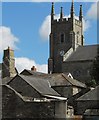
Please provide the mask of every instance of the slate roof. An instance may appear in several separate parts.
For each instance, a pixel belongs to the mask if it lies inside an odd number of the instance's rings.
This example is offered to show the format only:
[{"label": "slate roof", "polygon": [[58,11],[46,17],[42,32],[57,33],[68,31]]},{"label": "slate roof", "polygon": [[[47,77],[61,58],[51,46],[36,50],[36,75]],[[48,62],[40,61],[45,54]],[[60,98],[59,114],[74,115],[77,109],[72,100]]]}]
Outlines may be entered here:
[{"label": "slate roof", "polygon": [[[51,86],[74,86],[86,88],[86,85],[85,84],[81,82],[71,78],[67,76],[67,73],[60,73],[48,74],[37,72],[36,72],[29,70],[24,70],[30,73],[35,77],[39,79],[40,78],[44,80],[49,81],[49,82]],[[23,73],[24,72],[20,73],[23,74]]]},{"label": "slate roof", "polygon": [[75,61],[86,60],[94,60],[94,59],[97,55],[97,49],[99,46],[99,45],[89,45],[85,46],[81,46],[76,49],[77,50],[73,52],[66,60],[66,62],[69,61],[67,62],[71,61]]},{"label": "slate roof", "polygon": [[[59,96],[55,96],[45,95],[45,97],[49,97],[45,99],[41,99],[41,101],[39,97],[37,100],[32,97],[24,96],[23,96],[10,86],[8,85],[1,85],[0,88],[1,90],[1,88],[6,90],[8,95],[9,91],[11,91],[15,94],[13,95],[15,95],[21,99],[22,101],[27,102],[45,102],[43,101],[47,102],[52,101],[63,100],[67,100],[67,98]],[[1,96],[0,103],[3,103],[2,102],[2,98]],[[2,106],[1,109],[2,111]],[[2,112],[1,110],[0,112]],[[2,92],[1,93],[2,95]],[[10,93],[11,93],[12,92],[10,92]],[[49,100],[49,98],[50,98],[50,99]],[[3,104],[1,104],[1,105],[2,105]]]},{"label": "slate roof", "polygon": [[95,89],[91,90],[85,94],[81,96],[81,97],[77,99],[77,101],[90,100],[97,100],[95,101],[99,100],[99,94],[98,96],[99,92],[99,87],[98,85]]},{"label": "slate roof", "polygon": [[49,82],[40,78],[39,78],[32,76],[18,75],[29,84],[34,88],[42,95],[47,95],[60,96],[56,91],[51,88]]},{"label": "slate roof", "polygon": [[52,87],[57,86],[66,86],[64,87],[74,86],[84,88],[86,88],[86,85],[85,84],[81,82],[76,80],[77,79],[73,79],[69,77],[64,73],[60,73],[56,74],[52,74],[48,76],[50,77],[48,79]]},{"label": "slate roof", "polygon": [[25,69],[19,74],[27,75],[24,73],[26,71],[27,72],[31,75],[37,76],[48,75],[45,73],[43,73],[31,70]]},{"label": "slate roof", "polygon": [[10,92],[10,94],[13,92],[13,93],[23,100],[22,97],[23,99],[22,95],[12,88],[11,86],[7,85],[2,85],[2,93],[3,95],[8,94],[9,94],[9,91],[12,91],[12,92]]},{"label": "slate roof", "polygon": [[74,96],[69,97],[68,102],[69,105],[74,106],[76,104],[74,104],[77,98],[78,99],[79,98],[86,93],[89,92],[90,88],[85,88],[87,89],[82,89],[81,91],[76,94],[72,95]]},{"label": "slate roof", "polygon": [[64,74],[62,74],[63,78],[64,76],[65,78],[70,84],[74,86],[86,88],[87,86],[83,83],[75,79],[73,79]]}]

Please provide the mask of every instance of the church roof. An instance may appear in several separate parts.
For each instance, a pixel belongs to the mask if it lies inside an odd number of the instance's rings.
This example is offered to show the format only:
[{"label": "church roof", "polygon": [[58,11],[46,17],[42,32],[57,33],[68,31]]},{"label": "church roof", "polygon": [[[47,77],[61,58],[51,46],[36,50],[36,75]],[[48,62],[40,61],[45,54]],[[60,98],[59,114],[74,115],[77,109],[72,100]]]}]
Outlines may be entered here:
[{"label": "church roof", "polygon": [[99,100],[99,94],[98,96],[99,91],[99,87],[98,85],[95,89],[91,90],[85,94],[81,96],[81,97],[77,99],[78,101],[89,100],[97,100],[95,101]]},{"label": "church roof", "polygon": [[72,61],[76,61],[89,60],[94,60],[94,59],[97,55],[97,51],[98,45],[89,45],[85,46],[81,46],[76,49],[77,50],[73,52],[70,56],[70,58],[69,56],[66,60],[66,62]]}]

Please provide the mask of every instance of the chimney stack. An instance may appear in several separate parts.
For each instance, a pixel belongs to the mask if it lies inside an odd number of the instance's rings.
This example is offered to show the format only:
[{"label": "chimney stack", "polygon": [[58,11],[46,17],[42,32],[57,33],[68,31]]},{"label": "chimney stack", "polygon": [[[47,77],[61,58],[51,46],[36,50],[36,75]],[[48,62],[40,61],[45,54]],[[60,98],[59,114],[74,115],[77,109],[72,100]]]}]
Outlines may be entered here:
[{"label": "chimney stack", "polygon": [[36,67],[34,65],[31,69],[31,71],[36,71]]}]

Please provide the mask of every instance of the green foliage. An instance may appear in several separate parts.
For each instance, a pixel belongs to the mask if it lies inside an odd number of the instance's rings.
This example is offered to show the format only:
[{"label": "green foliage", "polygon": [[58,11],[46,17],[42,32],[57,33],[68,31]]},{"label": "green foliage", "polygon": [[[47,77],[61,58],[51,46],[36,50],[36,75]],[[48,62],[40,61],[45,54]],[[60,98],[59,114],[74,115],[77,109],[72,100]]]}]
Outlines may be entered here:
[{"label": "green foliage", "polygon": [[97,80],[94,79],[90,80],[91,81],[85,84],[89,87],[93,87],[97,86],[96,81]]},{"label": "green foliage", "polygon": [[92,82],[94,80],[95,83],[96,81],[96,85],[99,85],[99,47],[98,45],[97,54],[97,55],[94,61],[93,60],[93,64],[91,72]]}]

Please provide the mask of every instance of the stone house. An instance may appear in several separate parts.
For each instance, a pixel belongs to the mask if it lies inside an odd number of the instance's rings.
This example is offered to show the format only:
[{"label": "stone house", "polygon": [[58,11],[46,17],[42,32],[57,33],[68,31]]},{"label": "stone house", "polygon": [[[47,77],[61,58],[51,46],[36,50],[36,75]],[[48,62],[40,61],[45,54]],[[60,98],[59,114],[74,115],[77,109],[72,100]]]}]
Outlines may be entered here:
[{"label": "stone house", "polygon": [[63,73],[48,74],[32,71],[34,70],[25,70],[27,69],[23,70],[20,74],[31,76],[38,78],[41,78],[47,81],[48,81],[48,82],[51,87],[52,88],[58,93],[62,96],[68,98],[74,95],[75,94],[76,94],[82,90],[82,89],[86,89],[88,87],[83,83],[78,81],[67,76],[67,74]]},{"label": "stone house", "polygon": [[[51,99],[43,99],[41,100],[33,99],[33,97],[29,97],[23,96],[8,85],[3,85],[2,88],[3,95],[2,98],[3,102],[2,107],[2,118],[5,119],[16,119],[14,118],[22,119],[20,118],[25,119],[33,118],[31,119],[41,118],[39,119],[44,118],[54,118],[59,117],[58,114],[60,115],[60,119],[63,115],[63,111],[65,112],[66,112],[64,108],[66,107],[66,100],[65,98],[63,101],[61,97],[56,99],[55,98]],[[61,109],[62,111],[58,111]],[[66,117],[66,113],[65,116],[63,117]],[[57,109],[54,108],[58,107],[57,108]],[[65,104],[65,107],[62,106],[64,106]]]},{"label": "stone house", "polygon": [[[99,113],[97,111],[99,110],[99,95],[98,94],[99,90],[99,86],[98,85],[95,89],[91,90],[80,97],[76,100],[76,113],[74,114],[83,115],[90,116],[92,111],[92,115],[97,115],[97,112],[98,114],[99,116]],[[96,110],[96,114],[95,112]]]},{"label": "stone house", "polygon": [[60,96],[56,91],[49,87],[49,86],[48,82],[40,78],[30,76],[22,75],[18,75],[16,76],[7,83],[9,85],[15,90],[22,95],[25,96],[36,98],[41,98],[46,95]]},{"label": "stone house", "polygon": [[67,109],[67,105],[66,98],[64,98],[51,88],[50,89],[48,82],[41,79],[37,79],[36,77],[22,75],[18,75],[11,79],[9,83],[6,85],[2,85],[3,100],[2,113],[2,118],[66,118]]},{"label": "stone house", "polygon": [[75,95],[79,94],[78,98],[79,97],[85,93],[88,92],[89,88],[87,88],[87,86],[83,83],[76,80],[72,78],[67,76],[67,73],[63,74],[65,73],[58,73],[48,74],[37,72],[32,69],[33,70],[28,70],[27,69],[23,70],[20,74],[29,76],[34,77],[36,77],[38,79],[40,78],[46,81],[48,81],[50,87],[52,88],[58,93],[62,96],[67,98],[67,119],[68,117],[71,118],[72,116],[72,119],[75,111],[75,99],[71,99],[72,97],[73,96],[77,96]]}]

